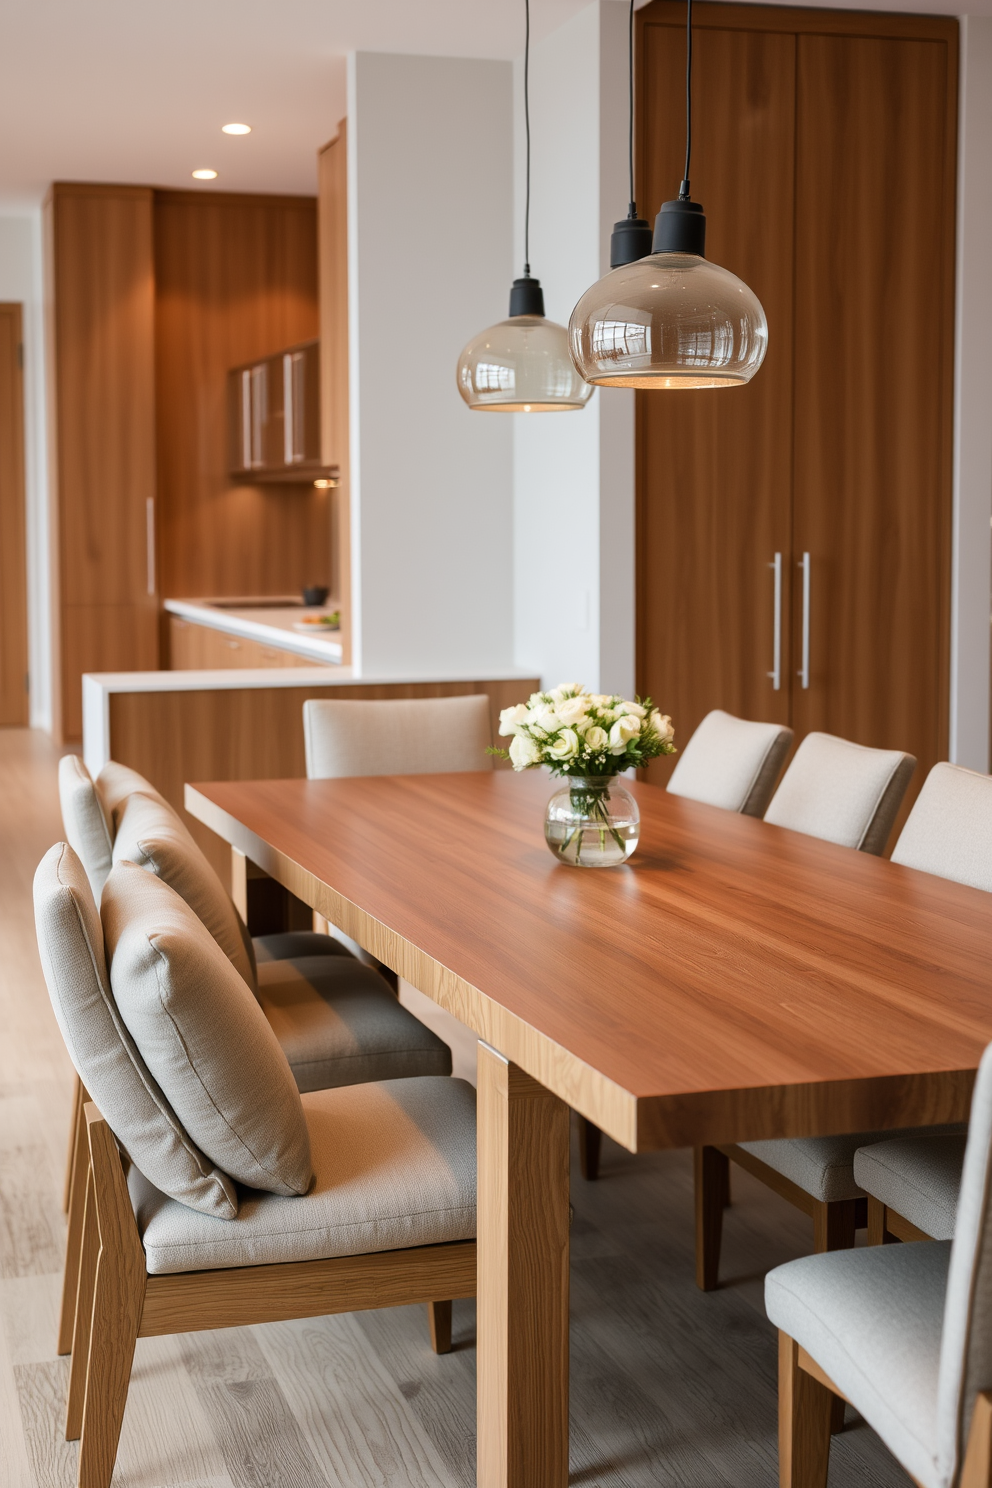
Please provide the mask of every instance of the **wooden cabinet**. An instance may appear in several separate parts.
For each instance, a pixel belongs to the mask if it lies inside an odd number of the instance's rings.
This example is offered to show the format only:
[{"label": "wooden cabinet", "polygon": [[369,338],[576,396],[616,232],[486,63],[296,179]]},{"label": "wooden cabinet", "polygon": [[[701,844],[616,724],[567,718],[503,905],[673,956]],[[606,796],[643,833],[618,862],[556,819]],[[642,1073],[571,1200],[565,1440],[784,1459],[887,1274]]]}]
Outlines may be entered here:
[{"label": "wooden cabinet", "polygon": [[17,303],[0,303],[0,726],[27,726],[29,719],[26,552],[25,547],[24,422],[22,332],[22,306]]},{"label": "wooden cabinet", "polygon": [[338,485],[333,494],[332,512],[334,569],[331,590],[341,614],[342,659],[345,665],[351,662],[351,580],[350,555],[348,252],[346,120],[340,121],[338,135],[318,153],[318,253],[320,324],[320,369],[322,458],[325,465],[337,467]]},{"label": "wooden cabinet", "polygon": [[311,660],[299,654],[192,622],[172,614],[170,618],[170,660],[172,669],[291,668],[334,665]]},{"label": "wooden cabinet", "polygon": [[[761,298],[769,323],[769,355],[752,383],[737,391],[638,394],[638,685],[673,714],[683,743],[710,708],[792,724],[798,736],[819,728],[867,745],[908,749],[919,758],[913,792],[947,750],[957,22],[945,18],[702,4],[695,7],[693,193],[708,213],[708,257],[743,277]],[[683,144],[684,6],[657,0],[639,13],[639,198],[652,209],[678,192]],[[780,563],[778,684],[775,688],[776,554]],[[662,781],[669,767],[658,761],[651,773]]]},{"label": "wooden cabinet", "polygon": [[46,265],[56,504],[60,675],[61,735],[67,740],[81,737],[81,678],[83,671],[155,668],[159,664],[153,531],[156,485],[152,191],[142,188],[55,183],[46,202]]},{"label": "wooden cabinet", "polygon": [[320,368],[319,341],[314,340],[232,370],[228,375],[229,456],[231,479],[242,481],[296,482],[323,479],[330,485],[337,473],[336,468],[323,466],[320,418]]}]

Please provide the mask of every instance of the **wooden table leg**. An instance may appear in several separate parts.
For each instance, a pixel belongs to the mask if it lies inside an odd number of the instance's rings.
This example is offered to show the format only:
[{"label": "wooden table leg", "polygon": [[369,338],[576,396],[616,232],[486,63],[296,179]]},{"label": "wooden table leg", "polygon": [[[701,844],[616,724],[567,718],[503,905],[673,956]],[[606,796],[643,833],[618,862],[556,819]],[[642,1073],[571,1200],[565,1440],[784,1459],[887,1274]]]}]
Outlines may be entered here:
[{"label": "wooden table leg", "polygon": [[497,1052],[480,1042],[478,1054],[478,1488],[568,1488],[569,1109],[562,1101]]}]

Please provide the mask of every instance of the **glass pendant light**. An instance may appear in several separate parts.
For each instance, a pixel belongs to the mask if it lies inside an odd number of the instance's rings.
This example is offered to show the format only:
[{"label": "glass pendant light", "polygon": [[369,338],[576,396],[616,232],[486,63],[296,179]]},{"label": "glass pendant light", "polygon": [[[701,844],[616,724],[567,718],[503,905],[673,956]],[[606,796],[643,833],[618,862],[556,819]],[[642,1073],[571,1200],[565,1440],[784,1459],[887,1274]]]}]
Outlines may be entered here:
[{"label": "glass pendant light", "polygon": [[687,0],[686,161],[678,199],[664,203],[656,219],[651,252],[645,257],[615,267],[584,294],[573,311],[569,327],[570,348],[576,367],[591,384],[651,389],[738,387],[748,382],[762,364],[767,346],[767,322],[761,303],[747,285],[730,272],[705,260],[705,217],[701,206],[690,199],[692,20],[692,0]]},{"label": "glass pendant light", "polygon": [[525,0],[526,31],[525,38],[524,87],[526,150],[525,260],[523,277],[514,280],[510,295],[509,318],[483,331],[465,346],[458,361],[457,380],[460,394],[471,410],[509,412],[543,412],[566,411],[583,408],[593,390],[574,368],[569,349],[567,329],[545,318],[543,294],[539,279],[531,277],[529,259],[530,170],[529,63],[530,27],[529,0]]}]

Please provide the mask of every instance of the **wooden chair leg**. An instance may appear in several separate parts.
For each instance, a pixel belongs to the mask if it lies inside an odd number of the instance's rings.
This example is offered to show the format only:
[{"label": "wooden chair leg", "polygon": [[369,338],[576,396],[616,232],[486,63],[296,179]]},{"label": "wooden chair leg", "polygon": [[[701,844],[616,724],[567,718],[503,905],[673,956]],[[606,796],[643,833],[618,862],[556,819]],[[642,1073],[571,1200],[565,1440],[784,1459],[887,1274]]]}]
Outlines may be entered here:
[{"label": "wooden chair leg", "polygon": [[729,1200],[729,1159],[715,1147],[702,1146],[694,1148],[696,1286],[705,1291],[717,1288],[722,1238],[723,1211]]},{"label": "wooden chair leg", "polygon": [[965,1460],[960,1481],[960,1488],[992,1488],[992,1394],[983,1391],[976,1398],[970,1428]]},{"label": "wooden chair leg", "polygon": [[64,1355],[71,1351],[76,1309],[76,1295],[83,1227],[83,1214],[89,1167],[89,1159],[86,1124],[83,1118],[83,1103],[88,1097],[77,1076],[75,1103],[67,1177],[66,1210],[68,1218],[62,1294],[58,1327],[57,1354]]},{"label": "wooden chair leg", "polygon": [[867,1207],[868,1221],[868,1245],[877,1246],[885,1243],[885,1204],[869,1194]]},{"label": "wooden chair leg", "polygon": [[89,1136],[93,1189],[100,1241],[95,1281],[78,1468],[78,1488],[110,1488],[142,1311],[147,1278],[143,1252],[114,1135],[93,1104],[85,1108]]},{"label": "wooden chair leg", "polygon": [[601,1151],[602,1133],[596,1125],[583,1116],[578,1115],[579,1154],[581,1176],[588,1181],[595,1181],[598,1177]]},{"label": "wooden chair leg", "polygon": [[93,1312],[93,1303],[100,1244],[92,1177],[87,1163],[87,1176],[84,1197],[84,1216],[75,1295],[74,1326],[70,1342],[72,1357],[66,1412],[65,1436],[67,1440],[77,1440],[81,1434]]},{"label": "wooden chair leg", "polygon": [[832,1403],[838,1397],[799,1366],[797,1342],[783,1332],[779,1332],[779,1488],[826,1488],[829,1463]]},{"label": "wooden chair leg", "polygon": [[72,1187],[77,1155],[81,1140],[85,1147],[85,1125],[82,1114],[86,1096],[78,1075],[76,1075],[71,1116],[63,1197],[63,1212],[68,1214],[70,1209]]},{"label": "wooden chair leg", "polygon": [[429,1322],[432,1350],[438,1354],[450,1352],[452,1344],[452,1302],[448,1300],[428,1303]]},{"label": "wooden chair leg", "polygon": [[[814,1249],[816,1254],[853,1248],[855,1244],[857,1221],[857,1200],[820,1203],[814,1213]],[[831,1423],[831,1434],[837,1434],[843,1430],[845,1422],[845,1401],[841,1398],[832,1394]]]}]

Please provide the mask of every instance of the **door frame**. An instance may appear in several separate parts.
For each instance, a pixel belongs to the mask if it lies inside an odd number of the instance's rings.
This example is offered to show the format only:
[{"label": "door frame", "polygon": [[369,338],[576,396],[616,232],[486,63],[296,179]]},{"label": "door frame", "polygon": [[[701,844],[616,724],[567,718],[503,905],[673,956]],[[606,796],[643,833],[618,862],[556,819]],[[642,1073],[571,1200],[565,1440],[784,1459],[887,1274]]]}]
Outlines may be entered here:
[{"label": "door frame", "polygon": [[17,302],[0,302],[0,726],[28,726],[30,717],[28,653],[25,451],[23,305]]}]

